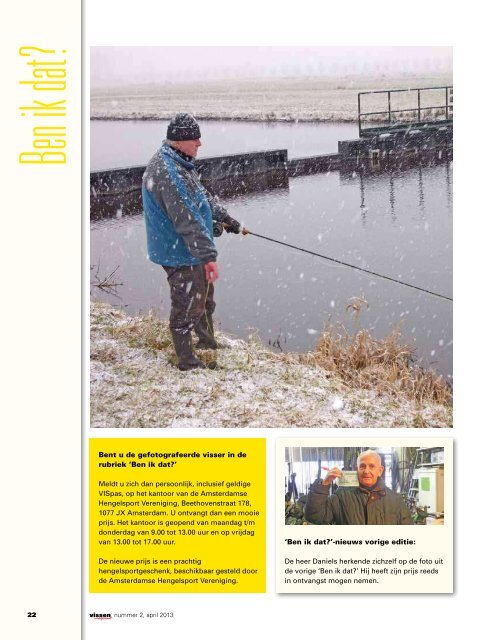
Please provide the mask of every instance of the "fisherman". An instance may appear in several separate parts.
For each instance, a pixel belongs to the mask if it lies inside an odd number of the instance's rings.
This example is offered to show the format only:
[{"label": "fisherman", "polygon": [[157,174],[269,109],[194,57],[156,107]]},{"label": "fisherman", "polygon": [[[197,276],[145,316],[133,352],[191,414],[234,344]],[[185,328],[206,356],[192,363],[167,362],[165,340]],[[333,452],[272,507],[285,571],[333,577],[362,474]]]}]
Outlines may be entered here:
[{"label": "fisherman", "polygon": [[148,256],[151,261],[162,266],[167,274],[171,295],[170,331],[178,360],[178,368],[183,371],[207,367],[202,361],[194,355],[192,341],[192,329],[199,338],[196,346],[200,349],[218,349],[218,344],[214,335],[212,316],[215,308],[213,283],[218,279],[217,252],[214,243],[214,235],[220,235],[224,227],[228,233],[240,233],[241,227],[202,185],[194,163],[201,141],[200,127],[194,117],[186,113],[178,113],[170,122],[167,129],[167,138],[150,161],[143,176],[142,195],[147,237]]},{"label": "fisherman", "polygon": [[305,510],[305,519],[313,524],[360,525],[413,525],[412,517],[401,495],[394,492],[386,487],[382,476],[384,468],[379,454],[372,450],[366,450],[359,455],[357,461],[357,474],[359,483],[359,487],[340,487],[330,496],[330,486],[336,478],[341,478],[343,472],[337,467],[330,469],[323,481],[319,480],[315,481],[310,489]]}]

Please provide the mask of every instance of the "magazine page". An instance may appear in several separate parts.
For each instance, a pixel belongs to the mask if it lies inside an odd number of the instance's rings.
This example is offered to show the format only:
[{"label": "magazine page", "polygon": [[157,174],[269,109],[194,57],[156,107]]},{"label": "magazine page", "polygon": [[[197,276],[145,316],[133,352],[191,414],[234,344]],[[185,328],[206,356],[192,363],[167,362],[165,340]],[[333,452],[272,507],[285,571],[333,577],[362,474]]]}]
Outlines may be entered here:
[{"label": "magazine page", "polygon": [[[285,638],[310,609],[308,594],[342,596],[384,594],[453,594],[454,587],[453,528],[452,314],[453,98],[452,49],[448,47],[342,47],[106,46],[93,40],[90,50],[90,173],[91,365],[88,458],[88,547],[86,627],[95,639],[136,632],[150,638],[162,630],[186,636],[193,628],[204,637],[222,635],[236,613],[233,635],[241,638],[250,627],[273,628]],[[341,598],[328,605],[343,608]]]},{"label": "magazine page", "polygon": [[[475,466],[466,456],[476,448],[473,418],[471,314],[461,307],[475,287],[464,265],[476,235],[454,226],[453,163],[454,148],[453,33],[446,15],[434,27],[427,20],[435,6],[406,6],[395,14],[398,36],[393,43],[378,37],[391,23],[380,4],[374,17],[358,6],[315,8],[306,3],[285,9],[270,2],[225,8],[193,3],[166,6],[145,0],[132,5],[107,1],[61,4],[48,0],[48,7],[12,8],[22,27],[9,43],[7,204],[20,215],[7,215],[9,235],[22,238],[20,275],[6,278],[15,307],[6,318],[8,436],[5,451],[6,520],[2,535],[5,563],[3,629],[17,638],[153,639],[161,636],[214,638],[273,633],[282,639],[304,632],[338,634],[347,609],[361,621],[367,606],[393,639],[403,637],[408,626],[445,639],[456,631],[459,619],[472,621],[475,517],[463,491],[474,484]],[[474,183],[457,140],[465,137],[467,99],[458,90],[455,146],[462,169],[454,204],[457,218]],[[457,330],[454,404],[453,334],[454,288]],[[465,68],[454,75],[463,89],[469,57],[462,51]],[[8,242],[4,266],[13,264],[14,242]],[[50,286],[18,287],[33,278]],[[431,619],[441,603],[445,614]],[[403,608],[405,624],[395,623]]]}]

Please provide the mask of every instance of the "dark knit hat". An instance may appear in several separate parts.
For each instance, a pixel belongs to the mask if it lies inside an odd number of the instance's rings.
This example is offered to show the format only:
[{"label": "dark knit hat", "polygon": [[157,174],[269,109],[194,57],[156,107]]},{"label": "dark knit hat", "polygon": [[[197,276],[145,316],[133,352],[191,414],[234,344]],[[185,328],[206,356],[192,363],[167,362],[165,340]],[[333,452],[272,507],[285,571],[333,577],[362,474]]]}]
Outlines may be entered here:
[{"label": "dark knit hat", "polygon": [[168,125],[167,134],[167,139],[173,141],[197,140],[201,137],[199,125],[198,124],[194,117],[187,113],[178,113],[174,117]]}]

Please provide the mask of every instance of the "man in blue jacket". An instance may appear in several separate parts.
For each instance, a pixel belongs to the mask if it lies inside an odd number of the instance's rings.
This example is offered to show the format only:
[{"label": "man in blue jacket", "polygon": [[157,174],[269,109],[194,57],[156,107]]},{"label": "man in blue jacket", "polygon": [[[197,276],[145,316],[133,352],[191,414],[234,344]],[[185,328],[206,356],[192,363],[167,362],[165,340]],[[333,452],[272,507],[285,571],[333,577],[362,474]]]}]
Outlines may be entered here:
[{"label": "man in blue jacket", "polygon": [[198,348],[217,349],[218,345],[214,337],[212,316],[215,308],[213,284],[218,277],[213,229],[225,227],[227,232],[240,233],[241,227],[202,185],[194,164],[194,160],[201,145],[199,124],[190,114],[182,113],[176,115],[168,125],[166,140],[150,161],[143,176],[142,191],[143,204],[147,235],[148,256],[151,261],[162,266],[166,272],[171,292],[170,328],[180,371],[205,368],[205,364],[193,354],[192,329],[199,337]]}]

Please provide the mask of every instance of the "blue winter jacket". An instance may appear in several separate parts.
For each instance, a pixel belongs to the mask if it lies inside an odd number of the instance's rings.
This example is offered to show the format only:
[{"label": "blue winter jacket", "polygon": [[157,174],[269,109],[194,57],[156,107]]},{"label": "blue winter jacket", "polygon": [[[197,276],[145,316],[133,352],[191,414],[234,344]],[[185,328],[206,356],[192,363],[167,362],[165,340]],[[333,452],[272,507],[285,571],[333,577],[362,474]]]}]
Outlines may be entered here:
[{"label": "blue winter jacket", "polygon": [[174,267],[196,265],[216,260],[217,254],[213,238],[213,218],[220,221],[229,217],[227,213],[203,187],[193,162],[186,160],[165,142],[150,161],[144,173],[142,185],[142,195],[147,237],[148,256],[151,261],[161,265]]}]

